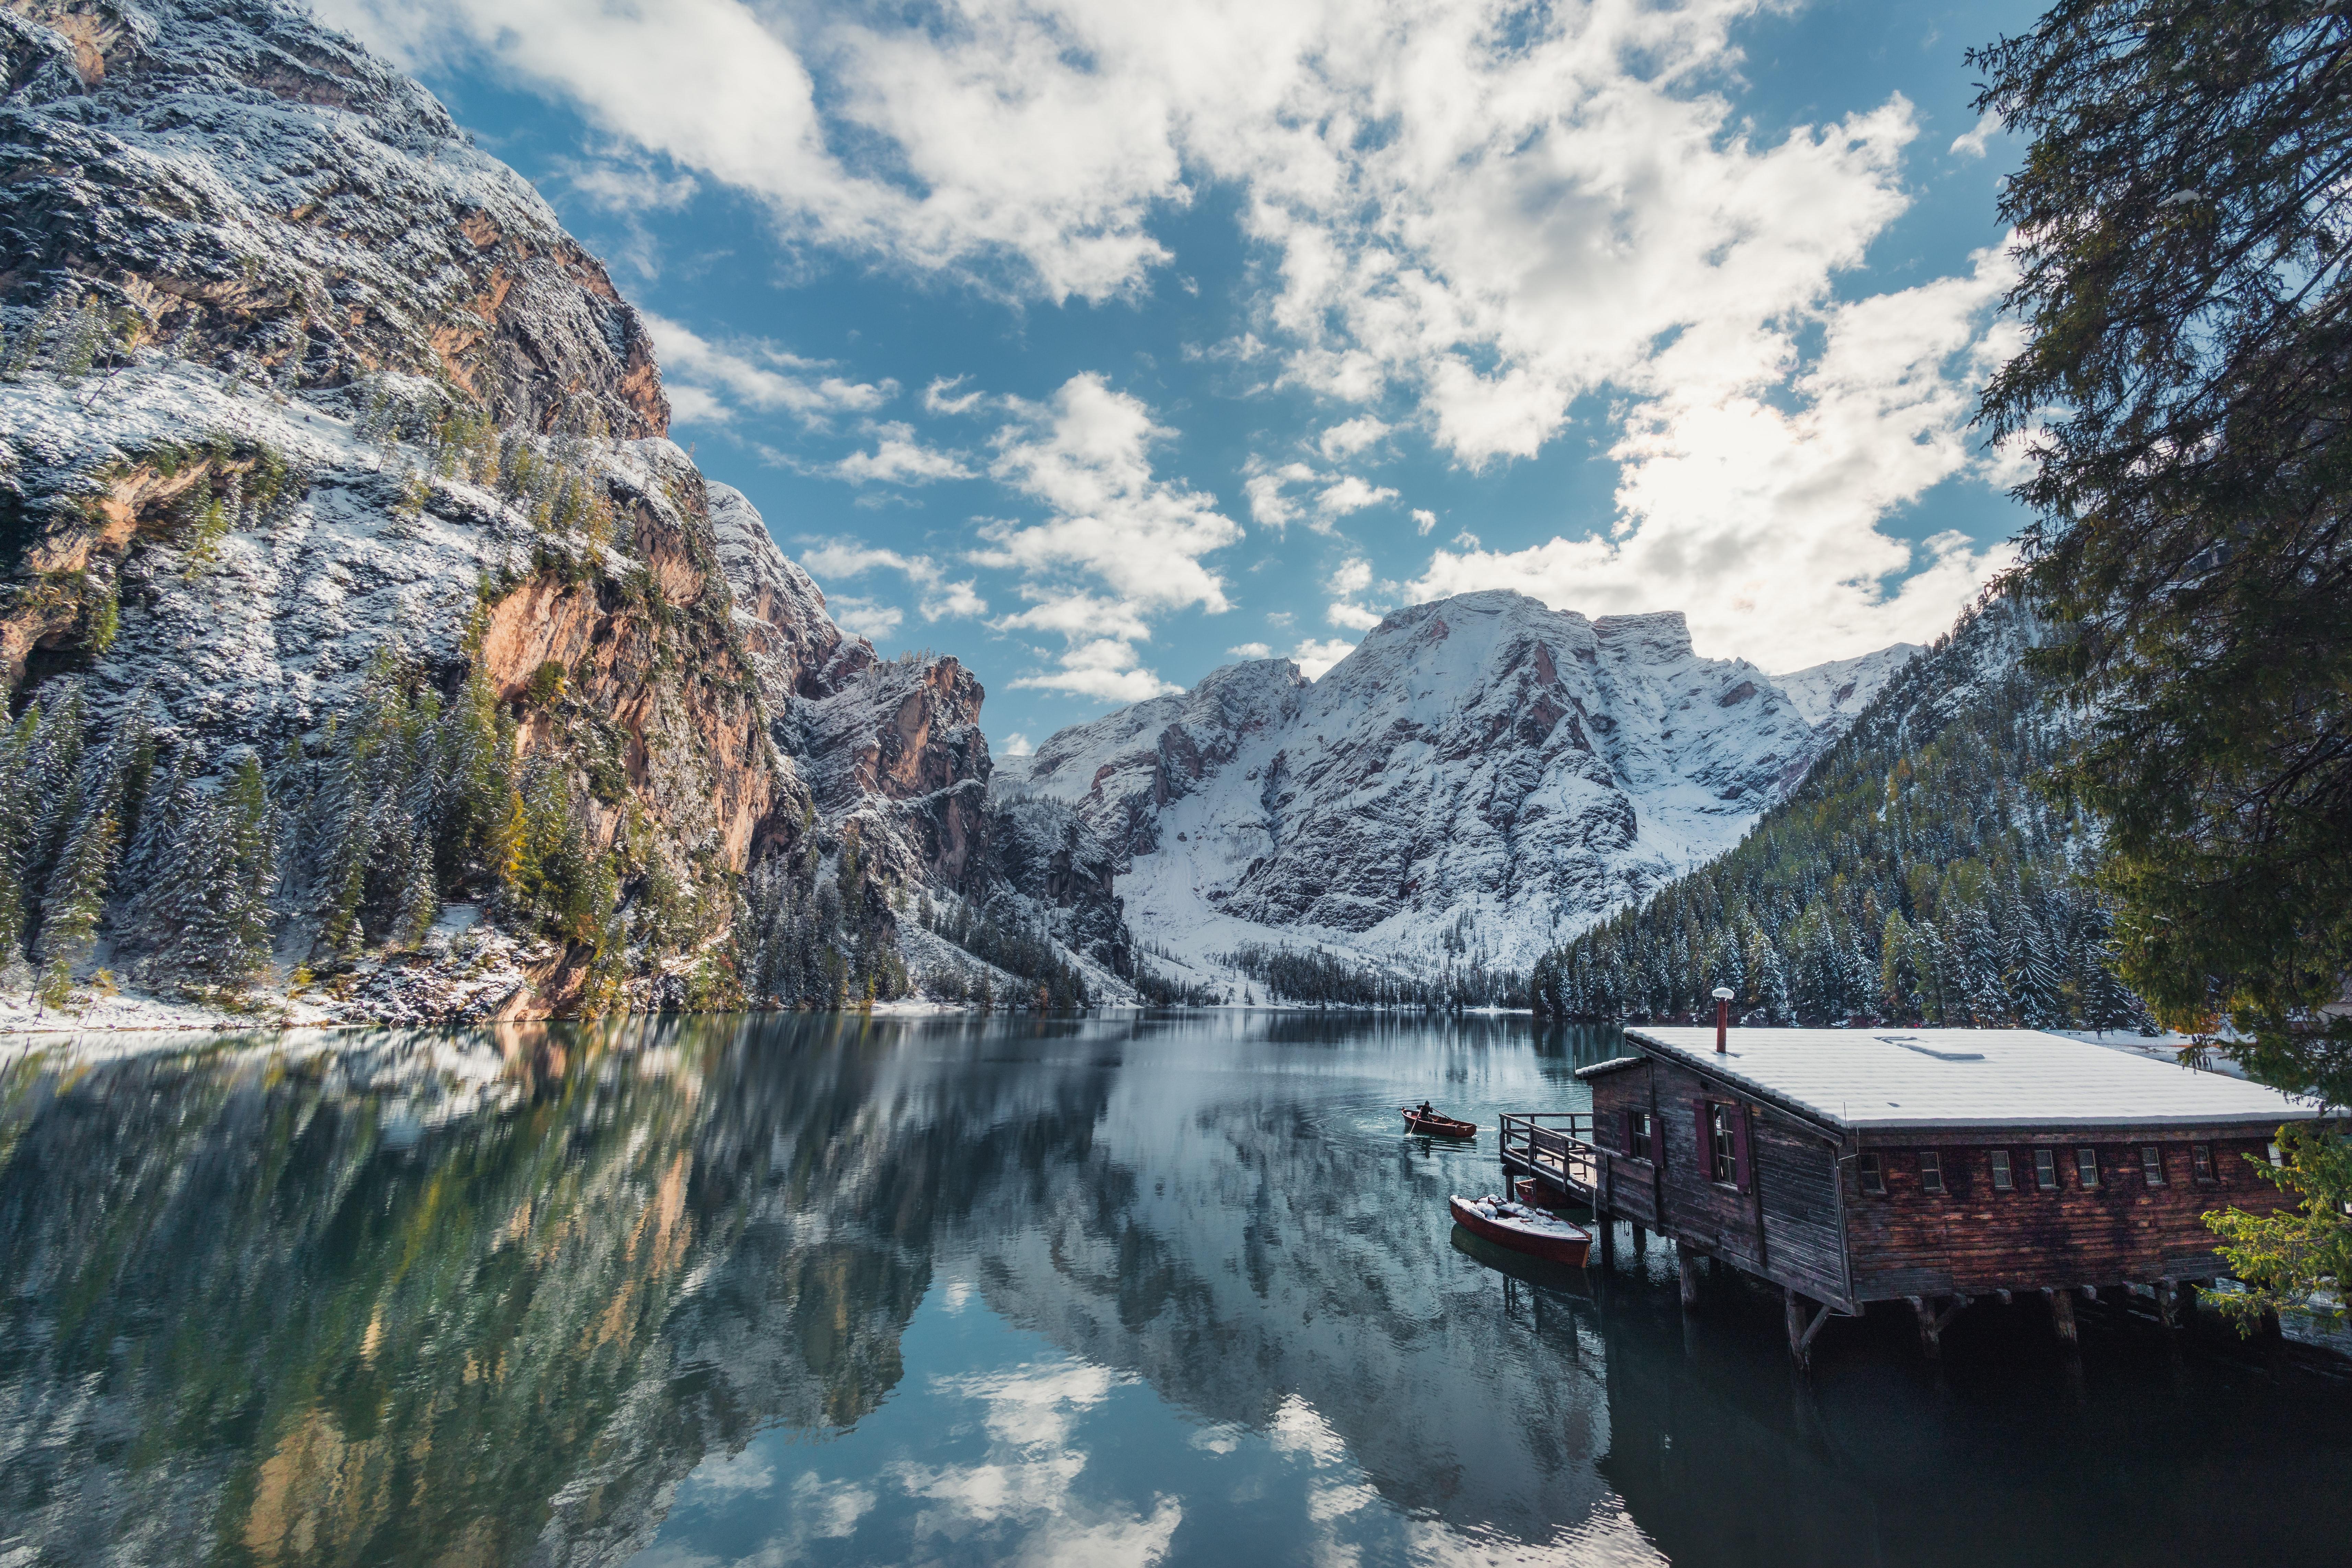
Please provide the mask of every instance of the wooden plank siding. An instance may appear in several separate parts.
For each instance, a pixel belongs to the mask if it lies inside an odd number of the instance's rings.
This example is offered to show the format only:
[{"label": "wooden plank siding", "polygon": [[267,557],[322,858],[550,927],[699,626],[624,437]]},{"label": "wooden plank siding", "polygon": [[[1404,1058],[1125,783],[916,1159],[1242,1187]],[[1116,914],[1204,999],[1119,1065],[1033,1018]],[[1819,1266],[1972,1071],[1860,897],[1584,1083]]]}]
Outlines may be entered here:
[{"label": "wooden plank siding", "polygon": [[[1849,1249],[1858,1300],[1904,1296],[2210,1278],[2228,1272],[2201,1216],[2229,1205],[2261,1213],[2287,1206],[2288,1198],[2245,1161],[2264,1155],[2269,1142],[2233,1127],[2136,1134],[2130,1128],[1916,1130],[1864,1134],[1853,1152],[1879,1155],[1887,1192],[1879,1197],[1863,1192],[1857,1162],[1844,1171]],[[1949,1191],[1940,1197],[1923,1190],[1919,1155],[1925,1148],[1937,1151]],[[2058,1190],[2044,1192],[2036,1186],[2034,1148],[2051,1148],[2057,1168]],[[1995,1191],[1990,1153],[1996,1146],[2010,1151],[2015,1191]],[[2143,1178],[2139,1150],[2144,1144],[2159,1148],[2166,1185],[2151,1188]],[[2076,1149],[2096,1148],[2101,1183],[2086,1192],[2078,1180]],[[2210,1146],[2215,1180],[2202,1183],[2193,1178],[2193,1144]]]},{"label": "wooden plank siding", "polygon": [[[1616,1216],[1652,1227],[1696,1249],[1819,1300],[1847,1300],[1844,1257],[1841,1242],[1836,1142],[1828,1132],[1679,1066],[1655,1058],[1592,1080],[1596,1142],[1618,1156],[1611,1208]],[[1702,1104],[1732,1104],[1743,1119],[1748,1162],[1747,1189],[1713,1180],[1704,1154]],[[1651,1110],[1655,1105],[1651,1162],[1632,1157],[1626,1136],[1625,1112]]]},{"label": "wooden plank siding", "polygon": [[[1608,1210],[1809,1298],[1851,1310],[1868,1301],[2213,1278],[2227,1272],[2201,1217],[2224,1206],[2267,1213],[2293,1201],[2247,1164],[2266,1155],[2269,1140],[2239,1123],[2142,1131],[2126,1124],[2089,1129],[2041,1126],[1854,1131],[1708,1076],[1678,1060],[1643,1051],[1643,1060],[1591,1076],[1593,1143],[1606,1153]],[[1715,1181],[1704,1135],[1703,1107],[1710,1103],[1737,1106],[1747,1155],[1745,1185]],[[1644,1110],[1654,1113],[1649,1161],[1633,1155],[1624,1115]],[[1920,1181],[1920,1151],[1939,1154],[1948,1191],[1930,1195]],[[2036,1188],[2034,1147],[2053,1149],[2060,1184],[2053,1193]],[[2097,1149],[2101,1182],[2094,1191],[2081,1187],[2075,1150],[2087,1146]],[[1864,1192],[1858,1161],[1865,1152],[1880,1156],[1886,1192]],[[1997,1146],[2010,1151],[2014,1191],[1995,1191],[1990,1154]],[[2153,1187],[2142,1176],[2141,1145],[2159,1147],[2165,1182]],[[2210,1147],[2214,1180],[2194,1177],[2192,1145]]]}]

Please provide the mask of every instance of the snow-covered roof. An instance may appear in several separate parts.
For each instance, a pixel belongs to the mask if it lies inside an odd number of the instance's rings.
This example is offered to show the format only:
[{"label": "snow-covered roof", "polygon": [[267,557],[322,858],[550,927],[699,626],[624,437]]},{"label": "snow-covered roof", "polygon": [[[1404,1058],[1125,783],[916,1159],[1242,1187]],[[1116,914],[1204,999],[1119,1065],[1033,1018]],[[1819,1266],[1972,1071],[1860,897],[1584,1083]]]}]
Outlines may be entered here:
[{"label": "snow-covered roof", "polygon": [[2257,1084],[2026,1030],[1732,1029],[1723,1055],[1716,1053],[1713,1028],[1629,1028],[1628,1039],[1826,1122],[1855,1130],[1900,1127],[2266,1125],[2319,1116],[2318,1106]]}]

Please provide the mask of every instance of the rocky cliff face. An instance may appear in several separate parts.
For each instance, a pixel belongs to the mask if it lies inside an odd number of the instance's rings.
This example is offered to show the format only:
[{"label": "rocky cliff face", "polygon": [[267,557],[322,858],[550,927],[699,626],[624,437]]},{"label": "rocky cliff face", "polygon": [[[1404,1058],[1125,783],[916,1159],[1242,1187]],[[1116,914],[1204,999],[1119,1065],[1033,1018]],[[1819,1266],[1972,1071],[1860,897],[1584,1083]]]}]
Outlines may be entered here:
[{"label": "rocky cliff face", "polygon": [[1587,619],[1509,592],[1483,592],[1413,607],[1389,617],[1345,660],[1311,685],[1285,660],[1221,669],[1191,693],[1158,699],[1060,733],[998,777],[1001,794],[1035,794],[1066,802],[1124,856],[1119,887],[1140,936],[1203,960],[1248,942],[1323,941],[1382,960],[1430,966],[1475,957],[1522,967],[1556,940],[1733,841],[1791,784],[1900,662],[1899,651],[1778,681],[1748,663],[1696,658],[1678,613]]},{"label": "rocky cliff face", "polygon": [[771,710],[774,740],[811,790],[816,821],[832,840],[853,837],[892,884],[954,895],[1002,923],[1045,927],[1055,939],[1119,980],[1134,976],[1132,943],[1112,887],[1114,856],[1089,823],[1060,801],[991,800],[989,785],[995,766],[979,720],[986,692],[970,670],[950,655],[881,659],[866,638],[845,633],[831,619],[816,584],[778,549],[756,511],[739,493],[714,485],[711,512],[721,560],[734,590],[736,623]]},{"label": "rocky cliff face", "polygon": [[[340,977],[293,1001],[297,1016],[523,1015],[667,1001],[725,990],[709,958],[728,924],[733,878],[801,833],[808,793],[772,743],[755,650],[740,634],[701,474],[663,434],[668,411],[640,319],[524,180],[471,146],[425,91],[286,4],[10,2],[0,12],[0,226],[6,346],[0,350],[0,539],[13,578],[0,604],[0,670],[26,724],[1,771],[0,827],[29,880],[0,893],[8,954],[73,979],[100,965],[163,989],[313,970]],[[424,936],[447,900],[485,903],[507,939],[433,963]],[[200,861],[226,881],[219,908],[138,894]],[[250,762],[241,827],[223,815]],[[495,983],[449,984],[454,966]]]},{"label": "rocky cliff face", "polygon": [[669,413],[641,319],[524,179],[473,146],[427,90],[290,5],[198,0],[6,0],[0,20],[8,100],[0,112],[0,288],[10,304],[37,304],[68,288],[133,314],[138,341],[173,341],[184,355],[289,388],[338,385],[383,369],[446,380],[500,424],[625,438],[664,434]]}]

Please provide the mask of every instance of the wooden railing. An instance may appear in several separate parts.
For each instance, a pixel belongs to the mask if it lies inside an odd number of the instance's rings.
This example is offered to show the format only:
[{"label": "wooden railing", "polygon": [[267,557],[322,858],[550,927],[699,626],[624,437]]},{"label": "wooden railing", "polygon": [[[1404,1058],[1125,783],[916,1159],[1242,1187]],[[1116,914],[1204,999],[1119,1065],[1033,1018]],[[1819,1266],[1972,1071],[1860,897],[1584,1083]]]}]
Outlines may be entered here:
[{"label": "wooden railing", "polygon": [[1587,1112],[1504,1113],[1500,1118],[1501,1151],[1507,1168],[1516,1160],[1538,1176],[1547,1176],[1588,1200],[1597,1194],[1603,1181],[1608,1155],[1592,1142],[1592,1116]]}]

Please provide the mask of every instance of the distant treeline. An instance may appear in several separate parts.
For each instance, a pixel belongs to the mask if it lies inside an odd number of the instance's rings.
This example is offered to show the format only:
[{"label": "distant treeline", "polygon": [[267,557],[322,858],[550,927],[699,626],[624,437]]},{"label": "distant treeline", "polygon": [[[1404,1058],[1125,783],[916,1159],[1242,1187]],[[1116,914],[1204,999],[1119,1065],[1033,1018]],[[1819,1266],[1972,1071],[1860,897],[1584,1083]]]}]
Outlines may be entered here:
[{"label": "distant treeline", "polygon": [[1544,1013],[1586,1021],[1712,1014],[1714,987],[1732,988],[1736,1013],[1759,1022],[1816,1024],[1859,1017],[1923,1025],[2116,1028],[2139,1024],[2144,1010],[2109,969],[2107,916],[2074,873],[2089,826],[2052,803],[2034,785],[2066,741],[2062,724],[2015,658],[2032,631],[2007,601],[1995,600],[1898,674],[1790,799],[1768,812],[1738,848],[1539,959],[1532,977],[1533,1005]]},{"label": "distant treeline", "polygon": [[1045,933],[996,921],[961,898],[935,904],[927,893],[919,899],[919,917],[925,927],[963,951],[1021,979],[1021,989],[999,994],[985,975],[974,980],[960,970],[935,970],[924,977],[924,989],[938,1000],[978,1002],[984,1006],[1031,1007],[1040,1010],[1078,1009],[1092,1006],[1093,998],[1082,972],[1065,959],[1061,950]]},{"label": "distant treeline", "polygon": [[1349,962],[1324,949],[1249,944],[1226,956],[1224,961],[1266,990],[1267,998],[1325,1007],[1386,1007],[1441,1010],[1484,1007],[1527,1007],[1527,977],[1516,970],[1491,968],[1476,959],[1459,968],[1449,967],[1432,976],[1402,975]]}]

